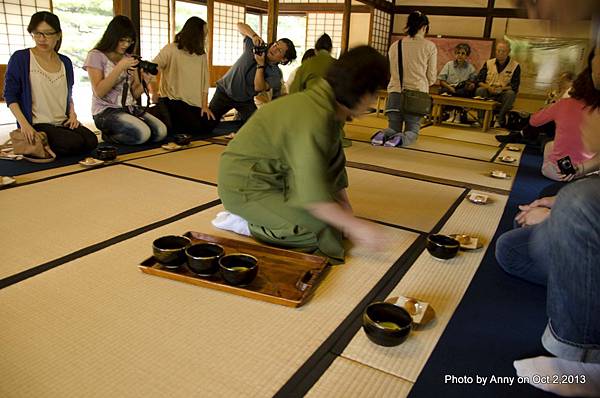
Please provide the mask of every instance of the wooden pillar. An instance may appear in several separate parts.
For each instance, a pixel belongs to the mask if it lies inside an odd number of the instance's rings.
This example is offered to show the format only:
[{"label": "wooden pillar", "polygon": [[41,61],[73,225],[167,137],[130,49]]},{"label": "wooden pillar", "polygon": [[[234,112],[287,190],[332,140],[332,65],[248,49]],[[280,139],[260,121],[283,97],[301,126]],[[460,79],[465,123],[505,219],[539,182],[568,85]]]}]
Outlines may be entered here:
[{"label": "wooden pillar", "polygon": [[174,40],[175,35],[176,31],[176,0],[169,0],[169,42],[173,42]]},{"label": "wooden pillar", "polygon": [[277,40],[277,30],[278,16],[279,0],[268,0],[268,29],[267,42],[273,42]]},{"label": "wooden pillar", "polygon": [[209,73],[212,69],[213,63],[213,46],[214,42],[213,38],[214,26],[214,0],[207,0],[207,17],[208,31],[207,36],[208,34],[207,41],[207,55],[209,67]]},{"label": "wooden pillar", "polygon": [[344,5],[342,30],[341,43],[341,53],[345,53],[348,49],[349,41],[350,28],[351,18],[351,0],[345,0]]},{"label": "wooden pillar", "polygon": [[487,11],[483,35],[484,38],[490,38],[492,29],[493,19],[492,15],[494,10],[495,4],[495,0],[488,0]]}]

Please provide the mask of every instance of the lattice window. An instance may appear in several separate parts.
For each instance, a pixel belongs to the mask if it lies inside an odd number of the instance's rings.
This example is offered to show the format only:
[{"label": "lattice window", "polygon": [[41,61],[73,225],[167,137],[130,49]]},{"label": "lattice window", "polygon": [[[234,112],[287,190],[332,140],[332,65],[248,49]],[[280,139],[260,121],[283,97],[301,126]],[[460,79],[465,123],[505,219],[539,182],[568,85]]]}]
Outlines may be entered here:
[{"label": "lattice window", "polygon": [[141,56],[145,59],[151,59],[156,56],[162,47],[169,43],[169,0],[140,0],[140,42]]},{"label": "lattice window", "polygon": [[213,46],[214,50],[213,57],[213,65],[232,65],[239,57],[243,51],[243,38],[237,29],[237,22],[244,22],[245,12],[245,7],[222,3],[214,1],[214,21]]},{"label": "lattice window", "polygon": [[308,13],[307,31],[306,38],[306,48],[314,48],[316,40],[324,33],[329,34],[332,40],[333,46],[332,55],[337,58],[340,54],[343,18],[343,13]]},{"label": "lattice window", "polygon": [[39,11],[51,11],[51,0],[0,0],[0,64],[7,64],[11,54],[18,50],[25,48],[32,43],[29,33],[27,31],[27,27],[30,21],[31,15]]},{"label": "lattice window", "polygon": [[376,49],[384,55],[388,55],[387,54],[389,47],[389,36],[391,21],[391,15],[378,9],[374,9],[373,12],[371,36],[370,41],[370,45]]}]

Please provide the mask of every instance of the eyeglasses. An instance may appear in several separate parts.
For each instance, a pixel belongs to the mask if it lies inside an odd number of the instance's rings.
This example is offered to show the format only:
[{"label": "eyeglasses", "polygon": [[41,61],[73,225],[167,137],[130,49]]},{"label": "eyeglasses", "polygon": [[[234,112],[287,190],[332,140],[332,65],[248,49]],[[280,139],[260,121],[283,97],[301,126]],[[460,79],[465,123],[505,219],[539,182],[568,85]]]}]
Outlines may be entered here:
[{"label": "eyeglasses", "polygon": [[50,38],[57,34],[59,32],[43,32],[35,31],[31,33],[31,35],[34,39],[49,38]]},{"label": "eyeglasses", "polygon": [[130,45],[136,42],[134,41],[136,40],[134,40],[130,38],[121,38],[123,39],[119,39],[119,43],[120,42],[126,43]]}]

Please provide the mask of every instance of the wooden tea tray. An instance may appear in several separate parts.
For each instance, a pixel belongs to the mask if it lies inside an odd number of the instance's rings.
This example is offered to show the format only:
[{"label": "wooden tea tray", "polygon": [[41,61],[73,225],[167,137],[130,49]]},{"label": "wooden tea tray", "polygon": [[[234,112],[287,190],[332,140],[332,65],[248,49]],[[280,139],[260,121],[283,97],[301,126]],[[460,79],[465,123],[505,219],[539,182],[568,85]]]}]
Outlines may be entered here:
[{"label": "wooden tea tray", "polygon": [[327,269],[327,259],[322,257],[281,249],[195,232],[188,232],[184,235],[191,239],[193,243],[211,242],[221,245],[225,250],[225,254],[240,253],[250,254],[258,259],[258,274],[251,284],[242,287],[229,285],[222,278],[219,273],[209,277],[202,277],[192,273],[184,263],[176,270],[172,270],[162,267],[154,257],[150,257],[138,266],[141,271],[145,273],[195,285],[223,291],[276,304],[293,307],[298,307],[304,304],[315,289]]}]

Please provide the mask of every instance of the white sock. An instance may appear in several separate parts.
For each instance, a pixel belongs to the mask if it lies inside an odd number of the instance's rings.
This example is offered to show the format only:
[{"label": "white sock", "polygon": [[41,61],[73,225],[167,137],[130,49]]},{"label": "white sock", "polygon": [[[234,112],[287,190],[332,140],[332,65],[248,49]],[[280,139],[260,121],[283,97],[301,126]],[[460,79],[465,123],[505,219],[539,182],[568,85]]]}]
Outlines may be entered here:
[{"label": "white sock", "polygon": [[518,375],[537,388],[563,396],[592,397],[600,397],[600,364],[596,363],[586,363],[566,360],[558,358],[540,356],[516,361],[513,363]]},{"label": "white sock", "polygon": [[247,221],[239,216],[234,214],[227,211],[223,211],[218,213],[214,220],[212,220],[212,225],[220,229],[231,231],[241,235],[247,236],[251,236],[249,228]]}]

